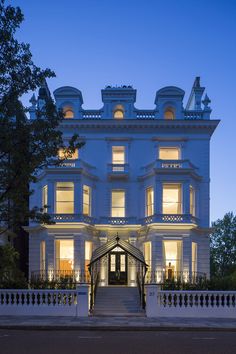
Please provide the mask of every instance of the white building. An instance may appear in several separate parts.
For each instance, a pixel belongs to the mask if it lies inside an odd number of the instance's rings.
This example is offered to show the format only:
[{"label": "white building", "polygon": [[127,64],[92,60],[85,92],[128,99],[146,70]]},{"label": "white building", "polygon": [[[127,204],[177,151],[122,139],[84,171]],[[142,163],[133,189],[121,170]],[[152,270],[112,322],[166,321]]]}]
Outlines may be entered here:
[{"label": "white building", "polygon": [[149,281],[159,282],[166,278],[180,277],[185,280],[194,278],[197,274],[209,276],[209,148],[211,135],[220,121],[210,119],[210,101],[206,94],[202,102],[204,88],[200,86],[200,79],[196,78],[185,109],[183,106],[184,90],[173,86],[165,87],[156,92],[155,109],[135,109],[136,91],[130,86],[112,87],[108,86],[101,91],[103,106],[100,110],[84,110],[82,94],[78,89],[66,86],[53,91],[58,108],[62,108],[66,115],[61,125],[65,142],[76,132],[86,144],[69,159],[58,167],[51,167],[41,173],[38,184],[32,187],[35,191],[30,200],[30,207],[48,205],[47,212],[51,214],[55,225],[38,225],[31,223],[29,227],[29,276],[40,274],[49,278],[71,274],[78,281],[83,281],[90,263],[90,271],[98,273],[99,285],[112,285],[116,284],[133,286],[137,284],[137,271]]}]

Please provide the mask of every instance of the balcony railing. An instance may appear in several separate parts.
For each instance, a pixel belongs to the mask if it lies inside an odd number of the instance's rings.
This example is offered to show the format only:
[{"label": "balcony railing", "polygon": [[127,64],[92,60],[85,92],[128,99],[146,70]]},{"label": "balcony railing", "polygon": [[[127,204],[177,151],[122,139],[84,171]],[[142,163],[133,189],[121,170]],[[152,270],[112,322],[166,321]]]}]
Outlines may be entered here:
[{"label": "balcony railing", "polygon": [[193,216],[190,214],[154,214],[154,215],[143,218],[141,223],[143,224],[160,223],[186,223],[197,224],[198,222],[197,218]]},{"label": "balcony railing", "polygon": [[111,178],[127,178],[129,174],[129,165],[127,164],[108,164],[107,166],[108,176]]},{"label": "balcony railing", "polygon": [[149,216],[140,219],[135,217],[104,217],[96,218],[81,214],[50,214],[52,220],[56,223],[83,223],[91,225],[97,224],[118,225],[146,225],[154,223],[171,224],[184,224],[184,223],[197,225],[199,222],[198,218],[190,214],[156,214]]},{"label": "balcony railing", "polygon": [[57,223],[58,222],[80,222],[88,224],[94,224],[95,219],[89,216],[81,214],[50,214],[52,220]]},{"label": "balcony railing", "polygon": [[133,217],[100,217],[98,221],[99,224],[119,225],[128,225],[137,224],[138,222],[137,218]]},{"label": "balcony railing", "polygon": [[184,118],[189,120],[193,120],[204,119],[204,111],[190,111],[186,110],[185,112],[184,110]]}]

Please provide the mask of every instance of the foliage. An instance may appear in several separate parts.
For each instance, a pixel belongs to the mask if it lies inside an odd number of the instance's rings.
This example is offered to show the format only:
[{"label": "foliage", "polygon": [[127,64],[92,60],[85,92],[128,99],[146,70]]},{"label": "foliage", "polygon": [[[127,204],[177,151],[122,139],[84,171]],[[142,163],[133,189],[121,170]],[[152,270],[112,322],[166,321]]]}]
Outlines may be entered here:
[{"label": "foliage", "polygon": [[25,278],[23,273],[18,269],[17,265],[17,261],[19,257],[19,255],[17,251],[9,244],[2,246],[0,246],[0,288],[8,289],[21,288],[26,288],[28,287],[27,282]]},{"label": "foliage", "polygon": [[31,279],[29,285],[31,289],[74,289],[76,288],[76,284],[73,278],[73,277],[68,276],[66,277],[62,277],[56,280],[54,279],[50,280],[41,278]]},{"label": "foliage", "polygon": [[224,277],[230,275],[236,271],[236,216],[234,216],[232,212],[230,212],[224,215],[223,219],[219,219],[212,224],[213,230],[212,234],[210,236],[211,267],[211,276]]},{"label": "foliage", "polygon": [[200,290],[225,291],[231,290],[232,291],[236,291],[236,272],[224,277],[217,277],[215,276],[210,279],[208,279],[205,277],[201,277],[197,278],[195,282],[189,282],[191,281],[186,282],[179,280],[181,279],[176,280],[172,279],[173,280],[167,280],[161,285],[163,290],[176,290],[195,291]]},{"label": "foliage", "polygon": [[[34,191],[29,189],[30,182],[37,182],[37,177],[42,169],[62,162],[57,155],[59,147],[64,148],[64,158],[70,157],[76,148],[80,148],[83,144],[78,141],[78,136],[74,135],[66,147],[63,142],[62,133],[58,128],[63,116],[62,112],[58,112],[52,99],[45,80],[55,76],[54,72],[49,69],[42,70],[33,63],[29,45],[18,41],[15,37],[16,31],[20,26],[24,18],[19,7],[6,6],[4,0],[0,0],[0,118],[0,224],[2,228],[2,232],[18,230],[21,225],[26,225],[29,217],[43,223],[51,223],[50,218],[47,214],[43,213],[43,209],[35,208],[29,211],[28,204],[29,197]],[[35,110],[35,119],[28,119],[27,114],[28,110],[19,101],[22,95],[35,90],[40,87],[38,101],[32,100]]]}]

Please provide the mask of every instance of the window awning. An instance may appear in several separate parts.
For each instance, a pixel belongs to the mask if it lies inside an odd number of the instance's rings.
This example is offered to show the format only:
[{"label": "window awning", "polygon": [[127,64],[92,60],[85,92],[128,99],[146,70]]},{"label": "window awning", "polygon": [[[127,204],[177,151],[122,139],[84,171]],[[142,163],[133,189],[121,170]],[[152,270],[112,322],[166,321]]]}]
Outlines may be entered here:
[{"label": "window awning", "polygon": [[117,237],[109,241],[103,245],[99,247],[93,251],[90,263],[88,266],[89,270],[93,264],[110,252],[115,248],[118,246],[127,253],[145,266],[147,270],[148,266],[145,262],[145,260],[143,254],[140,250],[130,243],[124,240],[121,240],[117,235]]}]

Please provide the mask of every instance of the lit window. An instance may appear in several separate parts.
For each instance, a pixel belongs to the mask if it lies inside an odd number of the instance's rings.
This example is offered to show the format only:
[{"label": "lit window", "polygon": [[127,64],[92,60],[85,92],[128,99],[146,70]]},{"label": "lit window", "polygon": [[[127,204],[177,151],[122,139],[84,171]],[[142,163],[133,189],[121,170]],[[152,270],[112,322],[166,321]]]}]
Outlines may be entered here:
[{"label": "lit window", "polygon": [[150,216],[154,214],[154,192],[153,187],[150,187],[146,189],[146,216]]},{"label": "lit window", "polygon": [[180,152],[179,148],[173,147],[162,147],[160,148],[159,149],[159,159],[164,160],[179,160],[180,158]]},{"label": "lit window", "polygon": [[[113,168],[112,166],[113,171],[124,171],[125,158],[125,147],[123,146],[113,146],[112,149],[112,160]],[[117,165],[123,165],[121,166],[115,166]]]},{"label": "lit window", "polygon": [[56,213],[61,214],[59,213],[65,214],[69,214],[74,213],[74,183],[72,182],[60,182],[56,183]]},{"label": "lit window", "polygon": [[78,154],[79,156],[78,149],[75,149],[74,153],[73,153],[70,155],[68,155],[68,151],[65,147],[65,149],[61,148],[58,151],[58,156],[60,159],[64,159],[66,156],[66,159],[78,159]]},{"label": "lit window", "polygon": [[87,267],[90,262],[92,255],[92,242],[88,241],[85,241],[85,271],[89,270],[88,269],[88,267]]},{"label": "lit window", "polygon": [[181,214],[182,212],[182,186],[179,184],[164,184],[163,187],[163,214]]},{"label": "lit window", "polygon": [[74,112],[72,108],[73,107],[65,107],[63,108],[64,118],[68,119],[73,118],[74,118]]},{"label": "lit window", "polygon": [[152,256],[151,252],[152,254],[151,242],[149,241],[150,242],[146,242],[142,245],[144,245],[143,251],[144,249],[144,255],[145,263],[149,266],[148,269],[149,273],[151,270],[151,264]]},{"label": "lit window", "polygon": [[195,190],[191,185],[190,187],[190,214],[194,216],[195,216]]},{"label": "lit window", "polygon": [[91,188],[89,186],[85,185],[83,185],[83,214],[86,215],[91,216]]},{"label": "lit window", "polygon": [[48,196],[48,188],[46,184],[42,189],[42,204],[43,212],[47,213]]},{"label": "lit window", "polygon": [[44,272],[46,268],[46,247],[45,242],[44,240],[40,242],[40,271]]},{"label": "lit window", "polygon": [[124,114],[123,110],[119,109],[116,109],[114,112],[114,118],[117,119],[123,119],[124,118]]},{"label": "lit window", "polygon": [[119,190],[113,190],[112,193],[112,201],[111,216],[114,217],[125,217],[125,191]]},{"label": "lit window", "polygon": [[170,120],[175,118],[174,111],[171,109],[167,109],[164,114],[164,118],[167,119],[169,119]]},{"label": "lit window", "polygon": [[165,274],[167,279],[172,279],[180,276],[180,273],[182,269],[182,241],[164,241],[164,264]]},{"label": "lit window", "polygon": [[197,271],[197,244],[196,242],[192,242],[192,271],[193,275],[196,275]]},{"label": "lit window", "polygon": [[56,240],[56,269],[61,272],[61,275],[71,275],[74,268],[74,241],[72,240]]}]

